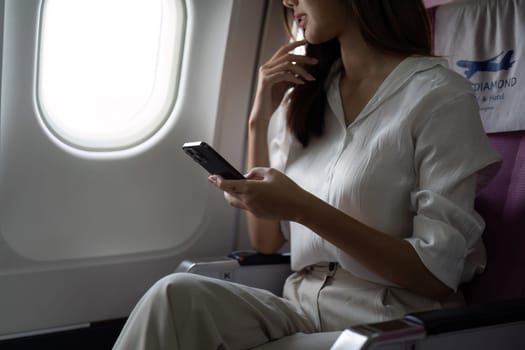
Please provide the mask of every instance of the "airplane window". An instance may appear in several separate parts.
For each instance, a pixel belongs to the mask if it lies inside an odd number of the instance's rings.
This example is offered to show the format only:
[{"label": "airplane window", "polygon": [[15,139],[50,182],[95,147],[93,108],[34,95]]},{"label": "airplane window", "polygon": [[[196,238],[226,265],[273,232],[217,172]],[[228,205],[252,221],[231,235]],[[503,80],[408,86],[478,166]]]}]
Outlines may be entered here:
[{"label": "airplane window", "polygon": [[183,0],[47,0],[42,4],[36,97],[42,120],[51,133],[62,142],[79,149],[91,151],[106,151],[126,149],[143,142],[161,128],[169,116],[175,101],[185,20]]}]

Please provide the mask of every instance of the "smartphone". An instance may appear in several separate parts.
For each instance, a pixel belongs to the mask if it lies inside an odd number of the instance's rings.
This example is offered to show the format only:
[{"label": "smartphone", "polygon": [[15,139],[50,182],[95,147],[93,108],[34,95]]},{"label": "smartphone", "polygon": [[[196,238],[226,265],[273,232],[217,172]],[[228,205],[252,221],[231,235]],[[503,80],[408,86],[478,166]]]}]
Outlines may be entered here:
[{"label": "smartphone", "polygon": [[208,171],[211,175],[219,175],[226,179],[238,180],[239,179],[246,179],[243,175],[208,144],[202,141],[198,141],[194,142],[185,142],[182,147],[183,151]]}]

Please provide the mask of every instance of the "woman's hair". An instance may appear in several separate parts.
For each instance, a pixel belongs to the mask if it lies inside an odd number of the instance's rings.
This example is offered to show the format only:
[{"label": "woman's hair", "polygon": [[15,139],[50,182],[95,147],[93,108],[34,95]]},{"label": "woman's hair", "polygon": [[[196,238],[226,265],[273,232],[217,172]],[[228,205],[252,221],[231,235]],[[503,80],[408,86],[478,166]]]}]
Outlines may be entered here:
[{"label": "woman's hair", "polygon": [[[358,23],[361,34],[367,44],[372,47],[392,54],[405,55],[419,55],[430,56],[432,51],[430,22],[425,8],[421,0],[349,0],[348,5]],[[326,105],[326,93],[324,89],[325,81],[332,65],[340,56],[340,46],[337,38],[318,45],[306,44],[306,55],[317,58],[320,62],[316,65],[307,67],[308,72],[316,77],[315,81],[295,87],[289,95],[289,104],[287,114],[287,126],[304,147],[308,146],[311,136],[321,136],[324,130],[324,113]],[[291,28],[293,19],[290,9],[283,6],[287,26],[289,33],[293,37]]]}]

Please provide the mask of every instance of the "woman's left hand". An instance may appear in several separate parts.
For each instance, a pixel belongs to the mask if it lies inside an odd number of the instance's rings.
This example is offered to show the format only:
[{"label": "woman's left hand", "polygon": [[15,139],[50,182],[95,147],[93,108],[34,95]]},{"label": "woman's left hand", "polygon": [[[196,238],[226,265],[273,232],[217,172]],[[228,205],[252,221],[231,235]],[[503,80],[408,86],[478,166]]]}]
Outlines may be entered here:
[{"label": "woman's left hand", "polygon": [[257,217],[267,219],[297,221],[298,215],[301,206],[305,204],[308,198],[308,193],[301,188],[287,176],[275,169],[271,168],[262,168],[258,167],[251,170],[246,176],[247,180],[227,180],[217,175],[213,175],[208,178],[210,182],[220,189],[224,191],[225,197],[228,203],[234,207],[247,210]]}]

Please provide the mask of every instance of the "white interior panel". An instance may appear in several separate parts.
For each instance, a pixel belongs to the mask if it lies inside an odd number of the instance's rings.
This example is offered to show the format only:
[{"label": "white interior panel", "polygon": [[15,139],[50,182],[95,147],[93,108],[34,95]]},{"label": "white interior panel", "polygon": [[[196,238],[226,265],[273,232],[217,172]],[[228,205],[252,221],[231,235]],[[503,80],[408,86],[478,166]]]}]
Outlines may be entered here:
[{"label": "white interior panel", "polygon": [[170,120],[153,137],[131,149],[110,153],[70,152],[51,140],[40,123],[35,99],[36,57],[41,0],[5,0],[3,35],[0,133],[0,336],[16,333],[70,325],[125,316],[143,293],[156,279],[172,271],[182,258],[224,254],[234,248],[234,231],[238,214],[224,202],[222,195],[206,182],[206,174],[181,151],[182,142],[193,140],[204,140],[212,144],[236,165],[242,167],[245,127],[256,66],[259,33],[264,19],[265,1],[219,0],[210,1],[186,0],[187,23],[178,96]]},{"label": "white interior panel", "polygon": [[[281,46],[289,42],[289,36],[283,21],[283,8],[282,1],[278,0],[272,0],[268,2],[267,15],[264,20],[265,21],[263,31],[261,32],[260,47],[257,59],[257,68],[271,58]],[[241,211],[239,219],[239,231],[240,233],[237,240],[239,249],[249,249],[251,248],[248,236],[249,235],[241,233],[247,232],[247,225],[245,215]],[[288,252],[289,250],[289,245],[285,245],[281,251]]]},{"label": "white interior panel", "polygon": [[[169,125],[170,130],[156,144],[142,145],[143,152],[115,159],[96,159],[99,153],[92,152],[92,159],[75,155],[56,145],[38,122],[40,118],[35,99],[35,35],[38,31],[38,17],[40,13],[35,1],[7,2],[5,22],[4,80],[10,88],[4,89],[0,154],[0,191],[1,195],[0,228],[6,243],[18,254],[28,259],[42,261],[87,258],[149,252],[179,247],[195,235],[196,227],[203,218],[205,206],[193,198],[205,198],[206,186],[179,186],[188,179],[197,178],[193,164],[186,163],[180,148],[187,134],[181,127],[182,117],[176,122]],[[221,70],[201,69],[191,79],[186,75],[181,90],[189,89],[194,81],[200,80],[199,73],[206,74],[209,83],[200,88],[210,103],[199,103],[200,108],[191,119],[194,128],[199,127],[200,137],[211,139]],[[218,67],[222,66],[221,58],[225,49],[224,42],[215,41],[204,47],[210,53],[202,53],[203,57],[215,55]],[[216,31],[227,33],[228,22],[216,24]],[[174,112],[179,114],[182,103],[178,103]],[[230,18],[224,10],[219,18]],[[163,159],[158,156],[162,154],[173,156]],[[173,227],[177,227],[181,230],[174,235]],[[209,64],[202,64],[203,67],[214,67]],[[212,121],[199,123],[200,119]],[[31,16],[33,21],[24,21]]]}]

